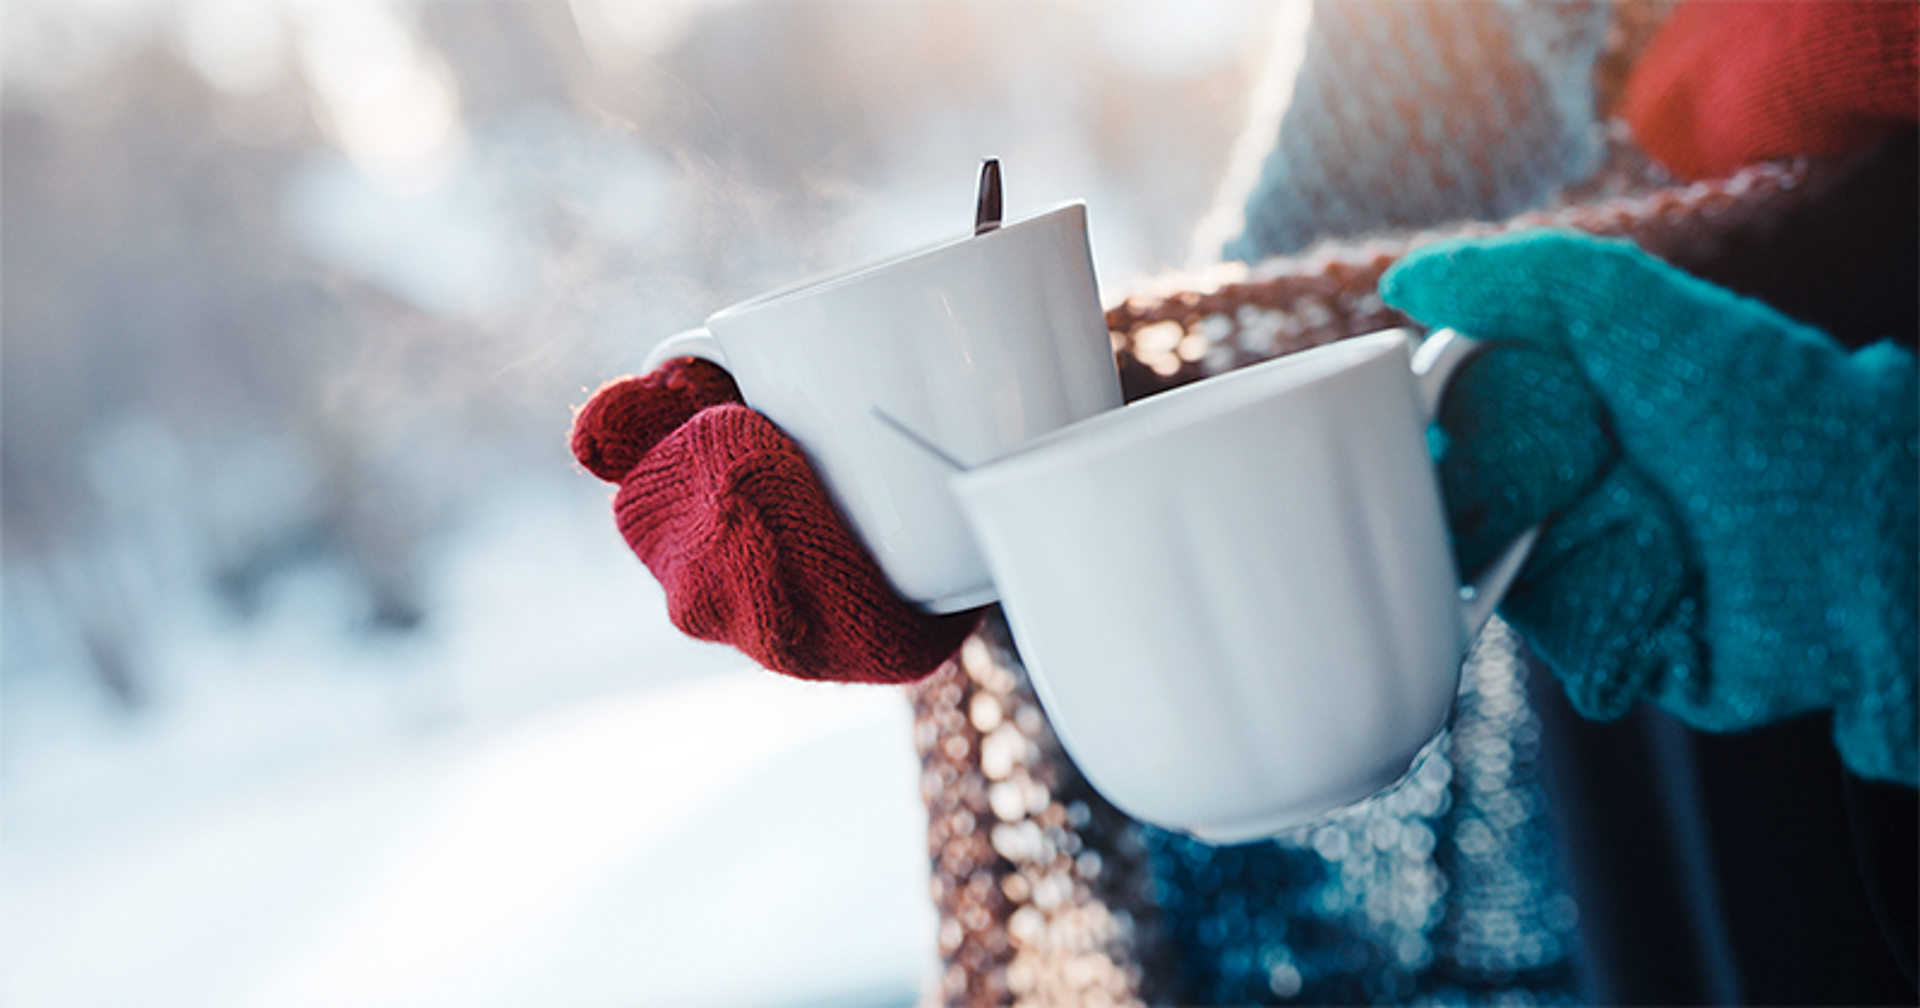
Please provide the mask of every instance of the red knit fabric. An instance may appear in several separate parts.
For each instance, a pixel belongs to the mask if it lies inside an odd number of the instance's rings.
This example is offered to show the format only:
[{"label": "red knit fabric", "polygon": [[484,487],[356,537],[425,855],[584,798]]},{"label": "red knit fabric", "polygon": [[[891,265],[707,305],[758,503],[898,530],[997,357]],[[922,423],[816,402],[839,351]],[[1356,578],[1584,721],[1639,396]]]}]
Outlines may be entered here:
[{"label": "red knit fabric", "polygon": [[1861,148],[1920,120],[1920,6],[1906,0],[1854,3],[1819,0],[1813,2],[1694,0],[1677,7],[1652,41],[1629,77],[1623,112],[1642,148],[1676,174],[1691,179],[1723,177],[1748,164],[1779,157],[1834,155]]},{"label": "red knit fabric", "polygon": [[712,363],[691,357],[671,360],[644,377],[626,377],[609,382],[594,394],[576,415],[571,440],[573,452],[582,465],[605,481],[619,483],[659,441],[705,407],[743,401],[731,375]]},{"label": "red knit fabric", "polygon": [[577,415],[573,435],[573,451],[586,468],[619,487],[614,500],[615,520],[624,538],[665,589],[671,621],[689,636],[729,644],[770,670],[805,679],[886,683],[912,682],[931,673],[950,657],[978,622],[978,612],[931,617],[897,596],[863,545],[848,531],[801,449],[772,423],[742,404],[725,373],[703,362],[676,361],[643,378],[621,379],[601,389]]}]

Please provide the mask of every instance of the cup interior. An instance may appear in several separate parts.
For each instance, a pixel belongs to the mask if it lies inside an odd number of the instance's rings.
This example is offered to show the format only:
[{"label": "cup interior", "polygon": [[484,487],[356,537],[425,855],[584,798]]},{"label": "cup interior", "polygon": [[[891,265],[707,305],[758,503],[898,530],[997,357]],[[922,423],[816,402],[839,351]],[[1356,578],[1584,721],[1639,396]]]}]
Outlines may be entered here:
[{"label": "cup interior", "polygon": [[1249,366],[1172,389],[1042,435],[1003,456],[974,469],[967,475],[995,473],[1013,477],[1023,472],[1054,466],[1068,459],[1089,459],[1121,451],[1138,442],[1191,428],[1271,398],[1330,381],[1356,367],[1390,354],[1408,354],[1412,335],[1407,329],[1395,329],[1351,338]]}]

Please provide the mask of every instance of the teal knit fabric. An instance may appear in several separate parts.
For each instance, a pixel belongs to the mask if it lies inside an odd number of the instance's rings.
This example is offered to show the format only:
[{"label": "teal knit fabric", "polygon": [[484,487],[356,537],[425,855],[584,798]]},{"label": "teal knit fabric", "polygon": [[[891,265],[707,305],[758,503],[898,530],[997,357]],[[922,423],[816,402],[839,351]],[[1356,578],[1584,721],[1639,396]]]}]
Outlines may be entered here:
[{"label": "teal knit fabric", "polygon": [[1554,669],[1578,709],[1595,718],[1616,717],[1644,698],[1703,730],[1735,731],[1818,710],[1832,710],[1837,749],[1850,769],[1868,778],[1920,785],[1915,696],[1920,656],[1920,369],[1911,353],[1884,343],[1849,354],[1822,333],[1668,266],[1630,245],[1556,230],[1429,245],[1400,261],[1381,281],[1383,298],[1426,324],[1459,328],[1496,344],[1459,376],[1442,413],[1442,474],[1463,566],[1472,567],[1515,530],[1546,519],[1543,537],[1501,611]]}]

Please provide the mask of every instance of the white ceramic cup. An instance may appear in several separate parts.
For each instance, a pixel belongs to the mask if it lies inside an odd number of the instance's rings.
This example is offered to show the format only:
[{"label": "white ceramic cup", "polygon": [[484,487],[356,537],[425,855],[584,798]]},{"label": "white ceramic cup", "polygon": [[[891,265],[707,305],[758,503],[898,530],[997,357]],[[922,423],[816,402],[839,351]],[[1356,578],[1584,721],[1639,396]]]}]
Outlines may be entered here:
[{"label": "white ceramic cup", "polygon": [[1416,376],[1409,331],[1395,330],[1346,340],[1193,383],[1055,432],[1004,458],[955,475],[954,486],[991,566],[1013,634],[1040,700],[1066,750],[1097,791],[1138,819],[1222,843],[1250,840],[1304,825],[1397,783],[1443,727],[1456,695],[1463,656],[1523,560],[1532,532],[1506,551],[1475,588],[1461,589],[1425,433],[1446,380],[1471,343],[1442,333],[1423,346]]},{"label": "white ceramic cup", "polygon": [[952,612],[995,601],[993,582],[948,486],[949,467],[935,451],[964,466],[995,458],[1043,433],[1121,405],[1117,371],[1095,280],[1083,202],[1074,203],[865,268],[800,284],[718,311],[702,328],[668,338],[647,357],[647,371],[676,356],[702,357],[730,371],[748,404],[776,423],[805,450],[841,510],[899,593],[931,612]]}]

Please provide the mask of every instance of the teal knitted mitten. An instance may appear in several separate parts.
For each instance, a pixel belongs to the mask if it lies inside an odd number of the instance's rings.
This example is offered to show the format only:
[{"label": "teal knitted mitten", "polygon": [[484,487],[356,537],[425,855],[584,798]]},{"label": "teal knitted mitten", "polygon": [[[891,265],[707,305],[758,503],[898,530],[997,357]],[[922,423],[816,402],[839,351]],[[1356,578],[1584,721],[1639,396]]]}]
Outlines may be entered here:
[{"label": "teal knitted mitten", "polygon": [[1818,331],[1661,263],[1630,245],[1561,231],[1536,232],[1431,245],[1406,257],[1381,279],[1384,300],[1427,324],[1469,332],[1495,344],[1460,373],[1442,410],[1442,478],[1462,566],[1470,569],[1513,532],[1543,520],[1543,536],[1501,610],[1554,670],[1582,714],[1616,717],[1644,698],[1706,731],[1738,731],[1815,710],[1832,710],[1837,750],[1850,769],[1868,778],[1920,785],[1915,696],[1920,651],[1920,367],[1907,351],[1883,343],[1851,355]]}]

